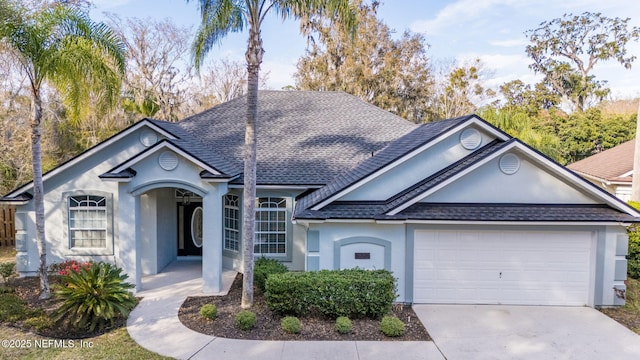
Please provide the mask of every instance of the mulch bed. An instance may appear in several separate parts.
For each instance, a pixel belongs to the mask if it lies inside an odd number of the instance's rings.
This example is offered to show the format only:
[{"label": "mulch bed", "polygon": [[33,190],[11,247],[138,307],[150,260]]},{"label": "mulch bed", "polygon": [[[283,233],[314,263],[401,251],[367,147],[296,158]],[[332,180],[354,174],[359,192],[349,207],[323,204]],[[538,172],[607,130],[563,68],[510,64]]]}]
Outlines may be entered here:
[{"label": "mulch bed", "polygon": [[[198,332],[224,338],[262,340],[327,340],[408,341],[427,341],[431,340],[426,330],[410,306],[406,305],[394,305],[391,313],[401,319],[405,324],[406,330],[404,336],[393,338],[384,336],[379,329],[379,321],[371,319],[352,319],[353,330],[351,334],[342,335],[335,331],[335,320],[313,317],[301,317],[302,329],[300,334],[288,334],[281,329],[280,322],[282,317],[274,314],[269,310],[262,294],[256,292],[254,296],[254,305],[251,309],[257,316],[257,322],[256,327],[249,331],[240,330],[235,322],[235,314],[241,310],[242,275],[238,274],[227,296],[188,297],[179,311],[179,319],[187,327]],[[201,306],[208,303],[215,304],[218,310],[218,316],[213,320],[208,320],[201,317],[199,313]]]},{"label": "mulch bed", "polygon": [[[49,316],[59,307],[59,302],[53,295],[53,287],[60,284],[59,276],[49,276],[49,282],[52,295],[49,299],[39,299],[40,293],[40,284],[39,277],[28,277],[12,279],[9,284],[14,290],[16,295],[27,304],[29,308],[34,309],[42,308]],[[53,338],[64,339],[77,339],[94,337],[111,331],[126,326],[126,318],[121,317],[113,321],[113,326],[109,326],[102,329],[97,328],[92,332],[75,329],[64,322],[55,325],[47,329],[37,332],[40,335]],[[6,324],[15,327],[30,331],[35,331],[24,326],[23,322],[19,322],[15,324]]]}]

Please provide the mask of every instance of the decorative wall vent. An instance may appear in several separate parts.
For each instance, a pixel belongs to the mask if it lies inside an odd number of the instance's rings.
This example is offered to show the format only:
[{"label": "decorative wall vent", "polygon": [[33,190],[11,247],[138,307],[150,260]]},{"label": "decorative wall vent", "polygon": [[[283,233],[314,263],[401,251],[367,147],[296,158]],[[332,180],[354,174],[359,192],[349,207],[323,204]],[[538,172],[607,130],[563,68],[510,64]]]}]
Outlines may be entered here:
[{"label": "decorative wall vent", "polygon": [[460,142],[463,147],[468,150],[475,150],[481,145],[482,141],[482,135],[477,129],[473,128],[467,128],[461,132],[460,137]]},{"label": "decorative wall vent", "polygon": [[154,145],[158,140],[157,134],[154,131],[150,130],[145,130],[141,132],[139,136],[139,140],[143,146],[148,147]]},{"label": "decorative wall vent", "polygon": [[178,156],[174,153],[170,151],[166,151],[162,153],[161,153],[158,160],[161,168],[168,171],[174,170],[178,165],[179,161]]},{"label": "decorative wall vent", "polygon": [[502,156],[499,161],[499,165],[500,169],[504,174],[511,175],[516,173],[519,169],[521,161],[517,155],[509,153]]}]

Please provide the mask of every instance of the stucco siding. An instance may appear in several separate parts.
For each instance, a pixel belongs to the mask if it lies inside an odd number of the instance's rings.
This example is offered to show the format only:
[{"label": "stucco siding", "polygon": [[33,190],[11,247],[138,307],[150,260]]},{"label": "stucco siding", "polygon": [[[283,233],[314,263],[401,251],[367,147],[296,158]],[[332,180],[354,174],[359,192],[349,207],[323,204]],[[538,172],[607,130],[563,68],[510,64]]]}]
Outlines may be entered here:
[{"label": "stucco siding", "polygon": [[[390,171],[388,171],[376,177],[340,198],[339,200],[346,201],[369,200],[385,200],[454,163],[471,154],[475,150],[469,150],[464,148],[459,141],[461,130],[400,164],[396,166]],[[479,131],[482,137],[481,146],[485,145],[495,139],[492,135],[482,131]]]},{"label": "stucco siding", "polygon": [[440,189],[420,201],[424,202],[445,203],[510,203],[561,204],[594,204],[598,202],[526,159],[520,156],[521,160],[520,168],[515,174],[507,175],[501,171],[499,165],[500,157],[494,159]]},{"label": "stucco siding", "polygon": [[[346,239],[361,238],[366,250],[367,243],[372,246],[372,252],[380,253],[380,251],[384,252],[384,249],[378,249],[378,246],[386,242],[390,243],[390,259],[388,259],[390,270],[397,279],[397,285],[398,297],[396,301],[401,302],[405,302],[405,248],[406,244],[405,237],[405,225],[383,225],[371,223],[357,223],[351,224],[343,223],[324,223],[322,224],[309,224],[309,231],[318,231],[320,250],[317,255],[319,264],[319,269],[334,269],[343,267],[340,263],[340,259],[336,259],[336,246],[340,246],[340,241]],[[379,239],[378,244],[371,244],[366,238]],[[348,241],[346,246],[352,246],[354,242]]]}]

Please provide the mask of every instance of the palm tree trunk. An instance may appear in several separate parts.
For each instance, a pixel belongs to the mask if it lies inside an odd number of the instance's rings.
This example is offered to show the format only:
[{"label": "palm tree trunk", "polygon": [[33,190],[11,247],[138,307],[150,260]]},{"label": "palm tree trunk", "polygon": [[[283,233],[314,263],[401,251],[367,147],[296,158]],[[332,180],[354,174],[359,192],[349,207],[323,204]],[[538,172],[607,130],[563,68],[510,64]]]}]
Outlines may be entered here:
[{"label": "palm tree trunk", "polygon": [[632,177],[632,191],[631,200],[636,202],[640,202],[640,100],[639,98],[638,108],[636,130],[635,142],[634,155],[633,170]]},{"label": "palm tree trunk", "polygon": [[258,95],[259,73],[263,51],[260,30],[253,26],[250,31],[248,47],[246,55],[248,75],[247,104],[247,114],[245,135],[244,162],[243,220],[243,238],[244,242],[243,251],[244,272],[241,308],[250,308],[253,304],[253,297],[254,293],[253,280],[255,225],[256,179],[256,130],[256,122],[258,114]]},{"label": "palm tree trunk", "polygon": [[49,298],[50,294],[49,284],[47,275],[45,224],[43,190],[42,162],[41,155],[41,138],[42,104],[39,89],[32,89],[34,117],[31,126],[32,153],[33,167],[34,203],[36,218],[36,236],[39,253],[39,265],[40,287],[41,291],[40,298],[43,299]]}]

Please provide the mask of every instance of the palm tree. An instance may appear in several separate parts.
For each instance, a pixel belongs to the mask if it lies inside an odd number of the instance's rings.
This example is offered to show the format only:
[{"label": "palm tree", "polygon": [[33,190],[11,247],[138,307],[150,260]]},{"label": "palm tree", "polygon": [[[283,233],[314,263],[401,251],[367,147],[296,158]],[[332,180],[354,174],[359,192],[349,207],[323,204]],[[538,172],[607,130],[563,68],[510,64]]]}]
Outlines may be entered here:
[{"label": "palm tree", "polygon": [[13,0],[0,0],[0,49],[9,53],[19,62],[30,83],[33,117],[31,121],[32,160],[33,166],[34,205],[36,216],[36,235],[39,253],[39,267],[41,298],[49,298],[49,287],[47,276],[46,249],[41,151],[42,96],[41,91],[45,82],[59,91],[64,103],[69,110],[71,119],[77,121],[88,108],[92,95],[97,95],[98,106],[103,109],[115,104],[119,96],[121,78],[125,68],[124,44],[105,24],[92,22],[87,14],[76,8],[58,3],[44,5],[36,10],[24,8],[20,3]]},{"label": "palm tree", "polygon": [[246,308],[253,306],[253,252],[255,220],[254,216],[256,192],[256,132],[255,128],[258,111],[258,90],[260,66],[264,51],[262,47],[261,26],[267,14],[273,11],[281,16],[283,20],[291,17],[298,19],[308,16],[327,14],[339,24],[354,32],[357,14],[349,0],[199,0],[201,23],[194,40],[193,51],[196,69],[199,69],[206,54],[230,32],[240,32],[248,26],[249,37],[245,56],[247,63],[247,110],[244,151],[243,228],[243,262],[244,266],[243,289],[241,307]]}]

